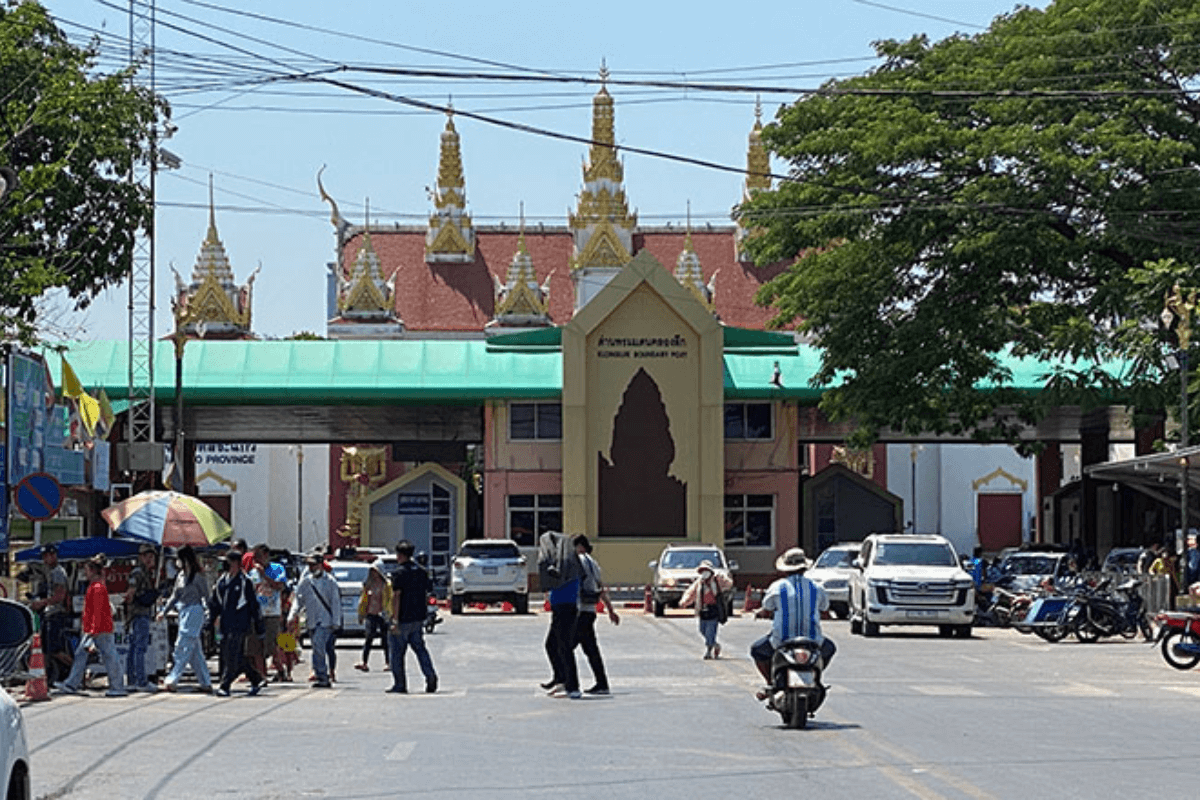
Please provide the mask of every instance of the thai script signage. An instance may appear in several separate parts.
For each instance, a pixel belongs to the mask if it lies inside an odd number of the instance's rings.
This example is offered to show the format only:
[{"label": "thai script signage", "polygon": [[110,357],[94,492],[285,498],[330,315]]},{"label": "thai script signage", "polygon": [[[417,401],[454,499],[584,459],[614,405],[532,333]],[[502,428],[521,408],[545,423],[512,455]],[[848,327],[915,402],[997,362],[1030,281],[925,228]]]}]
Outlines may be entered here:
[{"label": "thai script signage", "polygon": [[686,358],[688,342],[684,336],[677,334],[655,337],[638,337],[600,336],[597,342],[597,358],[607,358],[653,359],[658,358]]}]

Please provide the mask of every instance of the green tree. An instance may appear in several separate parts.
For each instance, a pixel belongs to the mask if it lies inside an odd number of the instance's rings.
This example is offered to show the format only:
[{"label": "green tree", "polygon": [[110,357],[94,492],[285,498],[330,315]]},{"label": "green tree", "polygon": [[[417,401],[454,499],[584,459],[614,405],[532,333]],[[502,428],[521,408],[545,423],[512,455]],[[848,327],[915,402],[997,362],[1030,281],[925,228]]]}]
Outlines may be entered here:
[{"label": "green tree", "polygon": [[169,114],[166,105],[145,90],[132,87],[127,74],[104,75],[97,72],[97,45],[82,48],[70,44],[39,3],[0,0],[0,165],[14,169],[18,184],[0,203],[0,329],[5,339],[33,342],[37,334],[37,300],[49,289],[63,287],[79,308],[86,307],[95,294],[126,276],[138,231],[147,231],[153,217],[149,193],[125,180],[132,164],[149,158],[150,131]]},{"label": "green tree", "polygon": [[866,75],[828,82],[821,92],[783,108],[762,138],[789,166],[792,180],[757,195],[738,212],[754,232],[747,244],[759,263],[795,258],[795,265],[765,287],[759,298],[777,308],[777,325],[799,324],[825,350],[817,382],[831,386],[822,403],[828,414],[859,421],[858,443],[868,442],[881,429],[973,432],[981,438],[1012,439],[1016,427],[997,409],[1010,408],[1031,420],[1041,409],[1004,386],[1012,378],[1005,358],[1024,355],[1053,363],[1043,403],[1124,400],[1152,412],[1170,402],[1173,377],[1161,365],[1169,341],[1157,322],[1165,293],[1175,282],[1200,289],[1200,270],[1191,266],[1200,240],[1200,112],[1200,0],[1056,0],[1043,10],[1022,8],[994,20],[986,32],[931,43],[924,37],[875,44],[883,64]]}]

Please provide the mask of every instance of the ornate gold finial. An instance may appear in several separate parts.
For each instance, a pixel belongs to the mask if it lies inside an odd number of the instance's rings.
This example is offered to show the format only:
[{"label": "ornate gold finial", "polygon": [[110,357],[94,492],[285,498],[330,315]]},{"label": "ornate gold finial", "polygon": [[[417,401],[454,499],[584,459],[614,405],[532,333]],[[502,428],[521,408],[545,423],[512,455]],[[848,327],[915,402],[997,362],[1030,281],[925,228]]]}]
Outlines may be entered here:
[{"label": "ornate gold finial", "polygon": [[210,241],[215,242],[219,241],[216,229],[215,214],[214,185],[213,175],[210,171],[209,178],[209,225],[206,237],[206,241]]},{"label": "ornate gold finial", "polygon": [[610,73],[606,65],[606,59],[602,57],[601,65],[599,71],[599,79],[600,77],[602,91],[606,89],[607,80],[609,79]]},{"label": "ornate gold finial", "polygon": [[470,216],[466,212],[465,183],[460,146],[460,139],[453,122],[453,103],[448,106],[446,124],[441,136],[437,183],[433,194],[435,212],[430,218],[426,239],[426,261],[431,263],[440,262],[469,263],[475,258],[475,238]]},{"label": "ornate gold finial", "polygon": [[216,225],[214,180],[209,174],[209,212],[208,229],[193,269],[191,283],[186,285],[176,274],[176,296],[173,305],[177,320],[183,321],[183,329],[189,335],[196,335],[201,328],[219,337],[244,336],[250,333],[252,288],[254,275],[242,286],[236,285],[233,273]]},{"label": "ornate gold finial", "polygon": [[771,189],[770,166],[770,157],[761,140],[762,125],[761,116],[762,112],[760,99],[756,97],[755,118],[755,123],[749,136],[745,188],[744,194],[748,199],[754,192]]},{"label": "ornate gold finial", "polygon": [[[593,100],[593,122],[589,158],[584,168],[584,185],[576,211],[568,216],[575,239],[575,250],[571,263],[573,269],[588,267],[621,267],[632,258],[632,232],[637,223],[636,215],[630,213],[623,187],[623,168],[617,156],[613,100],[603,84]],[[601,81],[607,81],[609,73],[605,62],[601,65]]]},{"label": "ornate gold finial", "polygon": [[509,265],[505,281],[493,276],[495,284],[495,303],[492,326],[527,327],[543,326],[551,324],[548,311],[549,287],[538,285],[532,260],[525,242],[525,223],[523,202],[521,202],[518,247]]},{"label": "ornate gold finial", "polygon": [[706,286],[703,281],[703,274],[699,257],[694,248],[691,234],[690,199],[687,204],[686,231],[684,247],[677,259],[675,277],[681,285],[688,289],[703,306],[710,312],[714,311],[713,301],[714,295],[712,285]]}]

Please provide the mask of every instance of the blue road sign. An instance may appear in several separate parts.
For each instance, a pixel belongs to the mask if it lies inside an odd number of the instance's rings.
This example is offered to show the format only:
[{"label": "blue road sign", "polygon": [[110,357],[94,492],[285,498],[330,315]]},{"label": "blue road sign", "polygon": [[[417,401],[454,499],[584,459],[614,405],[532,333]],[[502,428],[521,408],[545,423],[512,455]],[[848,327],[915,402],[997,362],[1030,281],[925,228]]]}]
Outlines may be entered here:
[{"label": "blue road sign", "polygon": [[34,473],[25,477],[16,485],[15,500],[19,511],[30,520],[36,521],[49,519],[56,515],[63,501],[62,487],[54,476],[47,473]]}]

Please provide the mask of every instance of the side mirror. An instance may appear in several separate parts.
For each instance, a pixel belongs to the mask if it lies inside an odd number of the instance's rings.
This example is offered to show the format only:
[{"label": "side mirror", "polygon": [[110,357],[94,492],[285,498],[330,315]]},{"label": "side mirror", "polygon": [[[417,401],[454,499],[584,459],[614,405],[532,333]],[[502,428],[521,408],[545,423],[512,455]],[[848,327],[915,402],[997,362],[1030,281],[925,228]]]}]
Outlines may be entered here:
[{"label": "side mirror", "polygon": [[728,571],[733,572],[739,571],[740,567],[739,563],[735,560],[730,560],[728,563]]},{"label": "side mirror", "polygon": [[6,677],[17,668],[19,659],[23,654],[33,635],[33,620],[31,611],[22,604],[9,600],[0,600],[0,677]]},{"label": "side mirror", "polygon": [[652,560],[648,562],[648,567],[652,570],[656,569],[657,565],[657,560]]},{"label": "side mirror", "polygon": [[864,564],[861,558],[856,557],[852,562],[852,567],[857,569],[862,570],[864,566]]}]

